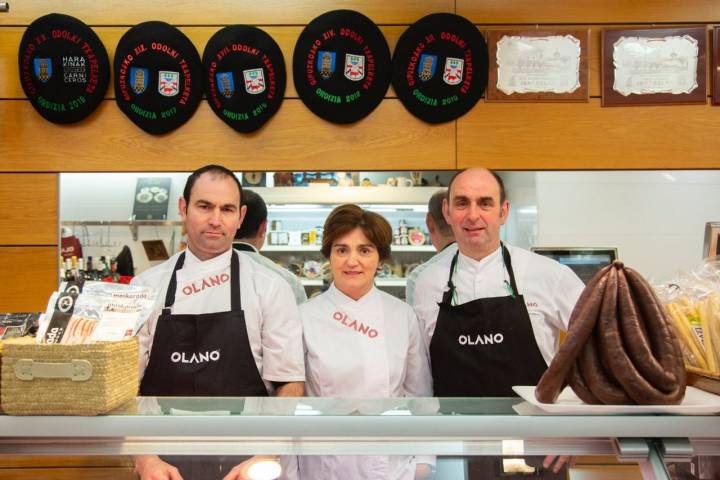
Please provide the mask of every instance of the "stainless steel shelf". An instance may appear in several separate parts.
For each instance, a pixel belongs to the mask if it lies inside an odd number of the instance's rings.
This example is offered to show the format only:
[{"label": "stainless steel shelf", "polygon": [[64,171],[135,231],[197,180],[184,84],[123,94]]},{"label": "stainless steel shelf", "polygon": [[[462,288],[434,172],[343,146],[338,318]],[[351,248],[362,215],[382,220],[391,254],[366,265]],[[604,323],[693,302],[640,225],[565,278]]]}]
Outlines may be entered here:
[{"label": "stainless steel shelf", "polygon": [[125,226],[129,227],[132,234],[133,241],[137,241],[138,237],[138,230],[140,226],[173,227],[182,226],[183,222],[178,220],[174,221],[166,220],[137,220],[115,221],[96,221],[62,221],[60,226],[105,226],[109,227],[120,226]]}]

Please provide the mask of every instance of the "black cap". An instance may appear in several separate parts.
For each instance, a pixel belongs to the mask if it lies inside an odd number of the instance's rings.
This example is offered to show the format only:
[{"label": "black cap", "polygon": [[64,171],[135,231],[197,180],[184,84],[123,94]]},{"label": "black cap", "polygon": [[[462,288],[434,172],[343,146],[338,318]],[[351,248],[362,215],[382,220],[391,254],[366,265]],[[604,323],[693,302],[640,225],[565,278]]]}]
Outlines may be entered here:
[{"label": "black cap", "polygon": [[213,35],[206,46],[203,55],[207,99],[212,109],[220,118],[237,131],[246,133],[256,131],[277,112],[283,99],[286,83],[286,73],[283,55],[277,43],[265,32],[255,27],[242,25],[224,27]]},{"label": "black cap", "polygon": [[481,97],[487,84],[488,72],[488,52],[486,42],[477,28],[464,17],[447,13],[438,13],[425,16],[407,29],[401,36],[394,51],[392,70],[392,81],[395,91],[407,110],[417,117],[429,123],[442,123],[456,119],[470,110]]},{"label": "black cap", "polygon": [[47,120],[61,124],[78,122],[92,113],[102,101],[108,85],[110,70],[108,56],[104,46],[93,30],[81,21],[71,16],[54,13],[37,19],[28,26],[21,40],[19,50],[19,63],[20,81],[24,91],[34,108]]},{"label": "black cap", "polygon": [[390,55],[387,43],[379,29],[369,18],[358,12],[349,10],[336,10],[321,15],[310,22],[302,32],[296,44],[293,56],[293,72],[295,87],[301,99],[309,109],[322,118],[331,122],[342,124],[352,123],[363,118],[373,111],[382,100],[388,88],[390,79]]},{"label": "black cap", "polygon": [[116,101],[121,110],[137,125],[146,132],[153,134],[161,134],[166,133],[182,125],[193,115],[201,100],[203,91],[202,66],[197,50],[189,39],[178,29],[166,23],[158,21],[150,21],[139,24],[127,31],[120,40],[116,49],[114,61],[114,81]]}]

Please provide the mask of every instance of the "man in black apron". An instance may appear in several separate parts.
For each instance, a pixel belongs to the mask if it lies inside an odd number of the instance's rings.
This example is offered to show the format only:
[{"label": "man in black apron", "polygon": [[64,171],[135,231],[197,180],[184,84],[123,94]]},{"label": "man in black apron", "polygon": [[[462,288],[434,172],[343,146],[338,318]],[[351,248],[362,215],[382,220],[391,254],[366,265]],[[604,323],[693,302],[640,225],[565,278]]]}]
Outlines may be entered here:
[{"label": "man in black apron", "polygon": [[[188,248],[194,256],[203,261],[213,259],[230,251],[230,310],[214,313],[188,314],[173,314],[177,285],[176,273],[184,267],[186,251],[176,258],[169,281],[162,311],[157,321],[148,363],[140,385],[140,394],[144,396],[267,396],[268,392],[253,355],[241,296],[240,281],[240,266],[238,253],[230,249],[234,235],[244,216],[245,207],[240,205],[241,188],[232,172],[219,166],[208,166],[200,169],[191,175],[180,203],[180,211],[188,233]],[[136,471],[145,479],[157,474],[161,478],[178,478],[178,470],[183,479],[221,479],[248,457],[177,457],[161,459],[155,456],[136,457]],[[276,384],[278,396],[303,396],[302,381]],[[167,399],[159,402],[169,408],[177,400]]]},{"label": "man in black apron", "polygon": [[[468,169],[457,174],[450,183],[448,195],[443,205],[443,213],[454,234],[459,248],[451,260],[449,269],[443,273],[447,286],[439,303],[429,346],[435,396],[441,397],[500,397],[515,396],[512,385],[535,385],[548,366],[537,343],[524,297],[517,285],[510,251],[500,240],[500,228],[506,221],[509,209],[501,179],[493,172],[483,169]],[[458,289],[455,283],[460,253],[471,269],[499,261],[503,268],[490,270],[497,273],[497,279],[484,279],[497,286],[489,296],[478,292],[474,299],[467,294],[475,289],[466,285],[463,301],[458,301]],[[498,474],[498,461],[470,462],[470,478],[496,478]],[[417,297],[428,292],[415,292]],[[546,464],[547,468],[553,459],[548,458]],[[499,294],[498,286],[505,291]],[[563,458],[558,463],[566,463]]]}]

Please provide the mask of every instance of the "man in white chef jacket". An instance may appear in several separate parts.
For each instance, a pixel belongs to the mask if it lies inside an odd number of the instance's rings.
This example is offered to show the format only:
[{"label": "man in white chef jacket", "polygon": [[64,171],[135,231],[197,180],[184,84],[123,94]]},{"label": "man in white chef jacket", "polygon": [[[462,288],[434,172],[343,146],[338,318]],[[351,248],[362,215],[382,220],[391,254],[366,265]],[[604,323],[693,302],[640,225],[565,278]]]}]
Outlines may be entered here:
[{"label": "man in white chef jacket", "polygon": [[268,213],[266,203],[260,195],[250,189],[243,189],[243,205],[247,207],[247,212],[241,226],[236,232],[233,244],[233,248],[247,255],[253,260],[269,268],[286,280],[291,287],[298,305],[303,303],[308,299],[301,279],[287,269],[282,267],[260,253],[266,239]]},{"label": "man in white chef jacket", "polygon": [[[271,393],[280,396],[302,396],[304,392],[304,365],[301,324],[293,293],[288,284],[274,272],[232,249],[232,241],[245,216],[246,207],[241,204],[242,189],[234,174],[223,166],[207,165],[190,174],[179,202],[180,215],[187,231],[188,248],[159,265],[140,274],[132,282],[142,285],[152,285],[159,290],[157,311],[139,332],[141,396],[266,396]],[[156,456],[136,457],[136,470],[142,480],[160,478],[181,479],[177,469]],[[204,474],[195,472],[202,469],[189,461],[177,466],[185,478],[204,478]],[[220,471],[226,480],[243,478],[240,466],[222,465]]]},{"label": "man in white chef jacket", "polygon": [[512,385],[536,385],[558,348],[560,332],[567,330],[569,317],[585,284],[568,268],[553,260],[501,242],[500,229],[507,219],[509,208],[502,179],[492,171],[480,168],[471,168],[460,172],[451,180],[443,207],[444,216],[453,231],[459,249],[454,254],[443,256],[422,270],[416,279],[412,303],[424,332],[429,348],[435,395],[439,397],[496,397],[515,396]]},{"label": "man in white chef jacket", "polygon": [[407,275],[406,288],[406,300],[408,304],[413,305],[413,301],[417,279],[423,270],[429,266],[441,260],[445,257],[454,255],[457,250],[457,246],[452,229],[447,223],[443,215],[443,202],[447,195],[447,188],[442,188],[433,194],[428,201],[428,212],[426,216],[426,224],[431,242],[437,252],[435,255],[414,269]]}]

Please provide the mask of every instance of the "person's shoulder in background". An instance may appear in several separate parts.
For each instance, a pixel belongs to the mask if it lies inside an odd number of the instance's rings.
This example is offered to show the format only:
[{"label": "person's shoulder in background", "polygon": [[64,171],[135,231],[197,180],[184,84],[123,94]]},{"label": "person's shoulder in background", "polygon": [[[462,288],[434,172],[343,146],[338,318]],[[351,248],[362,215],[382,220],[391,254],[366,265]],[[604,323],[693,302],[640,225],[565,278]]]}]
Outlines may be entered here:
[{"label": "person's shoulder in background", "polygon": [[292,290],[297,304],[299,305],[307,300],[307,296],[299,278],[291,272],[277,264],[270,259],[257,252],[243,251],[238,251],[241,259],[244,257],[250,260],[256,265],[260,266],[262,270],[260,271],[268,271],[288,283]]},{"label": "person's shoulder in background", "polygon": [[422,289],[423,294],[439,288],[441,292],[447,281],[449,274],[449,268],[453,257],[458,250],[457,243],[452,243],[443,250],[437,253],[425,262],[416,267],[407,277],[406,292],[406,302],[412,306],[416,299],[415,293],[418,289]]},{"label": "person's shoulder in background", "polygon": [[130,284],[156,286],[165,276],[170,274],[173,270],[178,258],[182,252],[178,252],[160,264],[150,267],[134,277]]}]

